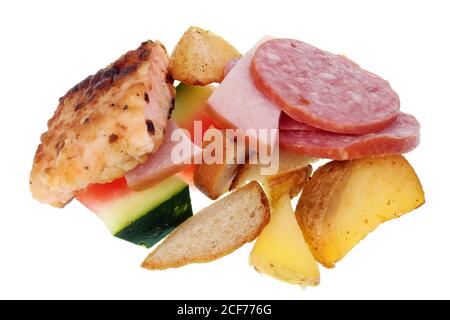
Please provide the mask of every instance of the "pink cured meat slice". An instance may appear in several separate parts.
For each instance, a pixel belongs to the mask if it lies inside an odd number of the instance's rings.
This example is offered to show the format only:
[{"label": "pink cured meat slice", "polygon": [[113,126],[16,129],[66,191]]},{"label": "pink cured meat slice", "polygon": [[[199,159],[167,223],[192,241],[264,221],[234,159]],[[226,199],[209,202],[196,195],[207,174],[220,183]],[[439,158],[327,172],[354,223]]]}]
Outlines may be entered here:
[{"label": "pink cured meat slice", "polygon": [[365,157],[378,156],[397,154],[402,154],[412,150],[420,143],[420,124],[411,114],[400,113],[394,122],[388,127],[378,132],[361,135],[347,135],[328,132],[284,131],[280,131],[280,145],[287,149],[307,156],[332,159],[335,160],[351,160]]},{"label": "pink cured meat slice", "polygon": [[239,58],[234,59],[230,60],[229,60],[226,65],[224,71],[224,79],[228,74],[231,70],[232,70],[239,60]]},{"label": "pink cured meat slice", "polygon": [[[278,106],[258,90],[256,88],[250,73],[250,65],[255,51],[258,46],[268,39],[262,39],[259,43],[237,62],[222,82],[214,91],[208,100],[207,111],[210,116],[220,127],[245,130],[252,129],[256,130],[263,129],[267,130],[274,129],[278,129],[279,119],[281,112]],[[264,146],[273,147],[278,136],[274,137],[269,141],[260,137],[248,136],[249,138],[258,140],[260,146]]]},{"label": "pink cured meat slice", "polygon": [[400,102],[398,96],[392,89],[388,82],[378,76],[363,69],[353,62],[343,56],[330,53],[296,40],[286,39],[276,39],[265,42],[257,49],[252,62],[251,70],[256,86],[262,92],[278,105],[293,119],[327,131],[351,134],[361,134],[378,131],[386,127],[394,121],[399,111]]},{"label": "pink cured meat slice", "polygon": [[191,154],[185,154],[185,158],[177,160],[176,164],[172,159],[171,154],[174,147],[178,145],[179,141],[172,141],[171,137],[173,132],[179,128],[173,120],[169,120],[166,128],[166,132],[163,144],[161,146],[155,153],[150,155],[146,161],[125,174],[125,176],[128,187],[134,190],[142,190],[150,187],[166,178],[167,178],[181,171],[190,165],[192,159],[202,154],[202,149],[196,145],[192,143],[191,138],[186,135],[182,142],[187,144],[183,145],[183,149],[190,148]]},{"label": "pink cured meat slice", "polygon": [[290,130],[295,131],[299,131],[318,132],[323,131],[323,130],[313,127],[303,122],[299,122],[291,118],[286,114],[283,112],[281,115],[279,125],[279,130],[283,130],[288,131]]}]

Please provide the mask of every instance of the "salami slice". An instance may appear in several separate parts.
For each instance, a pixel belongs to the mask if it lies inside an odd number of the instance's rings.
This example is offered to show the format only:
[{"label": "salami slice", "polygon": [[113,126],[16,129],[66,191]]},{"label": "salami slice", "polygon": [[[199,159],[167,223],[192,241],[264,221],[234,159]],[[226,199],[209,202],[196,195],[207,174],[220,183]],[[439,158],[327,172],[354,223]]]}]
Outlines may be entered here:
[{"label": "salami slice", "polygon": [[318,132],[296,131],[280,131],[280,145],[287,149],[307,156],[332,159],[335,160],[351,160],[365,157],[401,154],[411,151],[419,144],[420,138],[420,123],[410,114],[400,113],[392,124],[388,127],[378,132],[361,135],[352,135],[340,134],[323,131]]},{"label": "salami slice", "polygon": [[293,119],[327,131],[351,134],[361,134],[378,131],[390,125],[395,119],[399,111],[399,98],[387,81],[374,74],[363,69],[353,62],[343,56],[333,54],[296,40],[286,39],[276,39],[267,41],[258,48],[252,60],[251,71],[256,87],[273,101]]},{"label": "salami slice", "polygon": [[282,112],[280,119],[279,126],[279,130],[286,130],[299,131],[318,132],[323,131],[323,130],[313,127],[303,122],[299,122],[291,118],[286,114]]}]

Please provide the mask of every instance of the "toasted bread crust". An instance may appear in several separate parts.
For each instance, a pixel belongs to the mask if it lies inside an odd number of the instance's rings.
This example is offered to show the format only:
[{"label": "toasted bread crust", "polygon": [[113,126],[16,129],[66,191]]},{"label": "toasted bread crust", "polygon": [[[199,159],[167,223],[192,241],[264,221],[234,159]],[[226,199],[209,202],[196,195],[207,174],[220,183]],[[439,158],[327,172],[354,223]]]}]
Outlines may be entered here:
[{"label": "toasted bread crust", "polygon": [[[220,163],[216,163],[208,164],[204,162],[195,166],[194,173],[194,185],[203,193],[212,200],[216,200],[221,196],[229,191],[234,178],[238,172],[241,165],[237,163],[237,156],[243,156],[235,153],[236,149],[234,143],[226,138],[223,142],[223,155],[224,157]],[[233,162],[229,164],[227,163],[226,159],[233,157]],[[210,143],[205,142],[203,147],[205,147]],[[222,131],[223,136],[226,136],[225,131]]]},{"label": "toasted bread crust", "polygon": [[48,131],[41,136],[41,143],[37,149],[30,177],[30,189],[35,199],[59,207],[63,206],[74,197],[76,192],[91,183],[104,183],[114,180],[146,159],[148,154],[156,150],[163,141],[164,131],[174,95],[173,81],[169,75],[170,61],[165,49],[159,42],[148,41],[143,43],[138,49],[129,52],[107,67],[88,77],[68,91],[60,100],[58,108],[48,123]]},{"label": "toasted bread crust", "polygon": [[[202,257],[200,258],[190,258],[180,259],[175,262],[166,264],[167,263],[160,263],[151,259],[158,248],[153,251],[141,265],[144,268],[152,270],[162,270],[170,268],[176,268],[193,263],[205,263],[213,261],[231,253],[245,244],[256,239],[270,220],[270,208],[269,201],[263,189],[257,182],[253,181],[236,192],[244,192],[255,188],[259,194],[261,202],[264,208],[264,211],[260,225],[253,232],[248,234],[238,242],[235,242],[233,245],[226,248],[220,252],[214,253],[210,252]],[[178,228],[170,237],[179,232]]]},{"label": "toasted bread crust", "polygon": [[240,165],[236,164],[201,164],[195,166],[194,175],[194,183],[197,188],[209,198],[213,200],[218,199],[222,195],[228,192],[231,184],[235,175],[238,172]]},{"label": "toasted bread crust", "polygon": [[241,54],[232,46],[226,41],[219,36],[209,31],[196,27],[190,27],[183,35],[174,49],[172,55],[172,72],[174,79],[192,85],[199,85],[203,86],[215,82],[221,82],[224,77],[224,71],[229,60],[241,58]]}]

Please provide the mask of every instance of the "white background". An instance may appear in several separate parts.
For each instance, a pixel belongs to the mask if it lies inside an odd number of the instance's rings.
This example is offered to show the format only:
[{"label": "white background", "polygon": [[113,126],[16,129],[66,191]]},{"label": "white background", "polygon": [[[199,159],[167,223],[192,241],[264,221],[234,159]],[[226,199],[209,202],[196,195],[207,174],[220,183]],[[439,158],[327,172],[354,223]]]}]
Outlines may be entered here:
[{"label": "white background", "polygon": [[[447,1],[311,1],[307,4],[300,1],[149,1],[99,2],[77,1],[0,1],[0,14],[1,165],[2,173],[0,212],[0,298],[133,298],[156,299],[181,298],[251,298],[287,299],[350,298],[450,298],[450,260],[449,253],[450,235],[449,182],[450,50],[450,8]],[[407,156],[421,178],[426,194],[427,204],[410,215],[383,225],[360,244],[333,270],[322,269],[322,284],[317,288],[301,289],[258,274],[247,264],[251,244],[216,262],[160,272],[150,272],[138,267],[149,251],[109,236],[101,221],[75,201],[62,211],[33,201],[28,191],[28,175],[39,138],[58,103],[58,98],[76,83],[147,39],[159,39],[171,50],[185,29],[192,24],[217,32],[244,53],[264,34],[296,38],[336,53],[343,53],[364,67],[386,78],[400,95],[403,111],[414,114],[422,123],[422,145]],[[208,204],[203,196],[195,192],[193,198],[195,209]]]}]

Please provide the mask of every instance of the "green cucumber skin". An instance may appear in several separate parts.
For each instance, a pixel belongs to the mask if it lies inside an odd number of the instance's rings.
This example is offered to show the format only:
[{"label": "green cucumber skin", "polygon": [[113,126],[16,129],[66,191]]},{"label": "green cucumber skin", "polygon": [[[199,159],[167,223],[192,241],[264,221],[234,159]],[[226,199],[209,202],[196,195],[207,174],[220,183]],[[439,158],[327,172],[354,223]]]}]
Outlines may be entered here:
[{"label": "green cucumber skin", "polygon": [[193,215],[189,190],[188,186],[157,207],[153,209],[143,216],[114,235],[121,239],[149,248],[161,240],[174,230],[180,224]]}]

